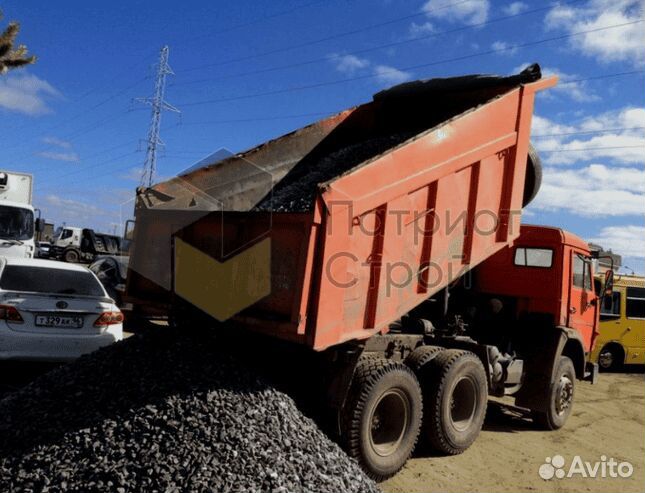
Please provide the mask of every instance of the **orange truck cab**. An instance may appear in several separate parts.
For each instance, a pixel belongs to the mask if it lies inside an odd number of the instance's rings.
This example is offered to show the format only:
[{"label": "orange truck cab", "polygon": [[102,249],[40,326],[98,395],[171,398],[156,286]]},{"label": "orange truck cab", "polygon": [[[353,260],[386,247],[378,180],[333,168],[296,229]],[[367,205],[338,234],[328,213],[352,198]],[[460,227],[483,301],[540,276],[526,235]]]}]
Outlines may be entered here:
[{"label": "orange truck cab", "polygon": [[[521,351],[531,353],[533,348],[551,344],[554,349],[524,360],[526,364],[545,367],[553,366],[553,361],[548,358],[548,354],[567,356],[573,362],[577,378],[595,381],[597,374],[597,365],[586,363],[587,356],[592,350],[598,327],[599,311],[599,294],[594,291],[592,259],[587,243],[575,235],[558,228],[522,224],[519,237],[512,246],[504,249],[480,265],[473,273],[474,291],[496,309],[495,318],[500,322],[497,329],[504,331]],[[516,396],[516,404],[534,409],[539,404],[539,385],[545,385],[550,376],[537,367],[524,373],[543,377],[541,382],[535,381],[524,386]]]}]

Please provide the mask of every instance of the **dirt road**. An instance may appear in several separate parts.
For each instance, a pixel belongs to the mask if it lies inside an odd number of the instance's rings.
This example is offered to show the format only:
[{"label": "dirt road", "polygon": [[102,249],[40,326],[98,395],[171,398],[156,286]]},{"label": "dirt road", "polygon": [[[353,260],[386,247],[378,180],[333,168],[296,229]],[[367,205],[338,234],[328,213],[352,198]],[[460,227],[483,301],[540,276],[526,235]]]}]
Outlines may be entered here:
[{"label": "dirt road", "polygon": [[[411,460],[400,473],[380,486],[385,493],[446,492],[575,492],[645,492],[645,378],[643,374],[625,374],[601,374],[598,383],[593,386],[585,382],[578,382],[576,399],[572,415],[564,428],[556,432],[536,431],[529,419],[522,416],[517,409],[494,403],[489,406],[489,411],[483,432],[473,446],[462,455],[453,457],[430,457],[420,454]],[[570,478],[543,480],[537,471],[547,458],[561,455],[565,460],[564,471],[568,472],[576,454],[585,462],[596,463],[604,454],[606,464],[612,456],[617,462],[629,461],[633,466],[633,473],[630,478],[585,478],[578,474]]]}]

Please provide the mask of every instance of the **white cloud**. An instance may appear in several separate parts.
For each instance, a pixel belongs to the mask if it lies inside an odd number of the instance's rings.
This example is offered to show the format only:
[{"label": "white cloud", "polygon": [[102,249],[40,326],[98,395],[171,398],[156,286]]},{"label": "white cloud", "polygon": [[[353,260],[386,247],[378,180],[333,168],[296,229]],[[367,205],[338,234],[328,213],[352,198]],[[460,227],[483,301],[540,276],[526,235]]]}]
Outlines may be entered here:
[{"label": "white cloud", "polygon": [[47,104],[47,100],[51,97],[60,97],[60,93],[46,81],[39,78],[33,75],[25,74],[15,75],[11,74],[0,78],[0,108],[10,111],[18,112],[30,115],[39,115],[52,112]]},{"label": "white cloud", "polygon": [[[620,110],[587,117],[573,124],[561,124],[537,115],[533,117],[532,140],[543,160],[543,182],[540,192],[530,207],[537,210],[552,211],[565,211],[576,215],[588,217],[612,217],[626,215],[645,216],[645,118],[645,108],[627,107]],[[602,133],[593,133],[599,130],[608,130]],[[566,152],[571,149],[581,149],[577,151]],[[572,167],[564,168],[559,165],[568,165]]]},{"label": "white cloud", "polygon": [[369,70],[373,73],[378,82],[384,84],[397,84],[408,80],[412,78],[412,74],[387,65],[379,64],[373,64],[370,60],[357,57],[353,55],[343,55],[333,54],[329,58],[334,65],[337,71],[347,74],[353,74],[359,72],[365,73]]},{"label": "white cloud", "polygon": [[491,44],[491,49],[497,51],[501,54],[506,55],[513,55],[519,50],[511,44],[501,41],[496,41]]},{"label": "white cloud", "polygon": [[445,0],[428,0],[421,9],[431,18],[444,19],[455,22],[461,22],[469,24],[475,24],[487,21],[490,6],[489,0],[474,0],[456,3],[449,3]]},{"label": "white cloud", "polygon": [[431,22],[427,22],[421,23],[412,22],[409,28],[410,35],[414,37],[432,33],[436,30],[434,26]]},{"label": "white cloud", "polygon": [[369,66],[370,64],[369,60],[352,55],[331,54],[330,59],[334,64],[337,71],[347,74],[352,74],[356,72]]},{"label": "white cloud", "polygon": [[[614,188],[608,188],[601,190],[575,189],[570,187],[566,182],[550,183],[543,183],[538,195],[535,200],[530,206],[531,209],[554,212],[563,211],[583,217],[610,217],[630,215],[645,216],[645,194],[631,192]],[[551,175],[553,180],[557,180],[557,174],[547,173]],[[641,179],[645,179],[644,174]]]},{"label": "white cloud", "polygon": [[[559,5],[550,10],[545,18],[546,29],[561,30],[569,33],[592,30],[636,21],[642,17],[642,0],[592,0],[581,6]],[[602,62],[629,61],[636,65],[643,65],[645,61],[645,24],[641,22],[620,27],[598,31],[571,37],[569,43],[574,49],[587,56],[596,58]]]},{"label": "white cloud", "polygon": [[520,1],[515,1],[508,5],[502,9],[503,13],[507,15],[516,15],[521,13],[527,10],[529,6],[525,3]]},{"label": "white cloud", "polygon": [[43,197],[44,206],[42,207],[43,211],[43,217],[56,223],[65,221],[69,225],[87,226],[97,224],[97,221],[105,220],[105,218],[114,214],[106,210],[86,202],[83,202],[71,199],[67,199],[54,194],[50,194]]},{"label": "white cloud", "polygon": [[404,82],[412,78],[412,74],[386,65],[378,65],[374,67],[374,72],[379,82],[389,84],[396,84]]},{"label": "white cloud", "polygon": [[77,153],[73,152],[66,152],[46,151],[36,152],[37,156],[53,160],[69,162],[78,162],[80,159]]},{"label": "white cloud", "polygon": [[[534,142],[545,163],[552,165],[566,165],[594,161],[601,159],[624,165],[643,164],[645,153],[645,108],[627,107],[621,110],[609,112],[586,118],[574,125],[561,125],[538,115],[533,117],[532,132],[535,138]],[[608,132],[571,135],[563,135],[575,132],[591,132],[605,129]]]},{"label": "white cloud", "polygon": [[46,136],[42,138],[42,142],[49,145],[56,146],[61,148],[68,149],[72,147],[72,144],[69,142],[58,138],[53,136]]},{"label": "white cloud", "polygon": [[641,259],[645,258],[645,250],[642,245],[645,240],[645,227],[637,225],[626,225],[622,226],[608,226],[602,228],[596,237],[589,238],[588,241],[599,244],[604,248],[610,249],[614,252],[623,256]]}]

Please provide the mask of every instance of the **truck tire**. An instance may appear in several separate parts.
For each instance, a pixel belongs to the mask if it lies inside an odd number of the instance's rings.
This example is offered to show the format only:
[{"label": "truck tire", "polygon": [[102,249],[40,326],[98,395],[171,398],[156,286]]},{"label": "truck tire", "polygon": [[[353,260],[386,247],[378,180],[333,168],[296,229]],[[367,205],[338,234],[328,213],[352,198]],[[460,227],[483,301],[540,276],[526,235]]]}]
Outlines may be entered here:
[{"label": "truck tire", "polygon": [[425,404],[424,421],[424,435],[433,449],[445,454],[454,455],[462,453],[475,441],[481,430],[486,412],[488,392],[488,384],[485,370],[479,358],[470,351],[450,349],[441,352],[421,370]]},{"label": "truck tire", "polygon": [[525,207],[535,198],[540,188],[542,180],[542,164],[539,155],[533,145],[529,143],[525,181],[522,206]]},{"label": "truck tire", "polygon": [[417,348],[405,359],[404,363],[416,373],[431,360],[437,356],[444,348],[437,346],[426,345]]},{"label": "truck tire", "polygon": [[80,261],[81,257],[80,253],[78,250],[74,249],[68,249],[64,251],[63,255],[63,259],[65,262],[72,263],[77,263]]},{"label": "truck tire", "polygon": [[343,439],[348,454],[359,462],[368,475],[377,481],[382,481],[396,474],[408,460],[415,447],[420,430],[422,417],[422,395],[420,386],[414,373],[402,363],[385,359],[369,358],[360,360],[357,366],[346,403],[343,409],[342,421]]},{"label": "truck tire", "polygon": [[572,361],[569,357],[561,356],[560,360],[546,398],[549,404],[547,412],[537,411],[532,412],[533,420],[540,428],[548,430],[556,430],[561,428],[565,423],[571,412],[572,408],[575,386],[575,369]]}]

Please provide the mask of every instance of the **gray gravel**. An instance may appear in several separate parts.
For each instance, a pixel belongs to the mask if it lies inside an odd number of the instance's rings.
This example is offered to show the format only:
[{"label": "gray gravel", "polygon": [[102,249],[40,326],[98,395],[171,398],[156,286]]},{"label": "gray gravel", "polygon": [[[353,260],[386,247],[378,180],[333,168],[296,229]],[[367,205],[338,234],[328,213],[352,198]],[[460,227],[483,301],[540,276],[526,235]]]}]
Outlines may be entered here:
[{"label": "gray gravel", "polygon": [[325,436],[313,422],[299,411],[291,398],[271,386],[219,349],[209,332],[180,336],[169,328],[133,337],[48,373],[20,390],[5,396],[0,402],[0,491],[179,491],[264,491],[377,492],[378,488],[340,448]]},{"label": "gray gravel", "polygon": [[318,186],[339,176],[366,161],[394,147],[414,135],[418,131],[409,131],[390,134],[355,143],[326,154],[312,158],[305,158],[292,169],[273,189],[272,196],[268,197],[257,205],[253,210],[266,211],[271,210],[275,212],[307,212],[313,210],[314,200],[319,190]]}]

